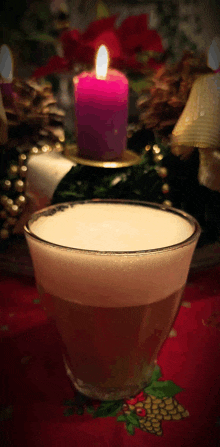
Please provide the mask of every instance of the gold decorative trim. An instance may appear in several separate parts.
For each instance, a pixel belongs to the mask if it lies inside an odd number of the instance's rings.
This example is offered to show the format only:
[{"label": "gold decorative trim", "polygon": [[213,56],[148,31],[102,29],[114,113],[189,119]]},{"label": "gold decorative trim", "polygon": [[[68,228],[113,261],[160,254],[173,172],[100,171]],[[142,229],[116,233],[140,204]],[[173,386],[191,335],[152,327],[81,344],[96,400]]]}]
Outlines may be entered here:
[{"label": "gold decorative trim", "polygon": [[121,168],[139,164],[141,161],[141,156],[137,154],[130,150],[125,150],[123,154],[121,159],[117,159],[110,161],[95,160],[83,158],[77,156],[78,148],[76,144],[71,144],[73,145],[66,145],[63,155],[68,159],[75,162],[75,163],[87,166],[97,167],[104,168]]}]

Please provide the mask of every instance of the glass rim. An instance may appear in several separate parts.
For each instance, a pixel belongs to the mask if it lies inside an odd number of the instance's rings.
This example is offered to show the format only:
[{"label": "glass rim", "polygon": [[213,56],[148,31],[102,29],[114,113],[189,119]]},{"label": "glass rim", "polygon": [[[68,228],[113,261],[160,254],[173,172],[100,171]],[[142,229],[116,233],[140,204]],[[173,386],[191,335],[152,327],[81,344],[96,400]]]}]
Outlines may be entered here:
[{"label": "glass rim", "polygon": [[[59,249],[64,249],[73,252],[102,255],[122,255],[149,254],[175,250],[189,245],[198,240],[201,233],[201,227],[196,219],[185,211],[169,206],[152,202],[144,201],[121,199],[90,199],[92,200],[73,201],[65,202],[51,205],[33,213],[24,226],[24,233],[33,239],[45,245],[52,246]],[[170,212],[188,221],[194,228],[194,232],[192,228],[192,233],[189,237],[178,243],[163,247],[140,250],[130,250],[116,251],[114,250],[110,251],[94,250],[71,247],[48,241],[38,236],[31,230],[30,225],[41,217],[53,215],[57,211],[61,211],[79,204],[87,204],[85,203],[95,204],[99,203],[114,204],[124,204],[136,206],[144,206],[155,209],[159,209],[166,212]]]}]

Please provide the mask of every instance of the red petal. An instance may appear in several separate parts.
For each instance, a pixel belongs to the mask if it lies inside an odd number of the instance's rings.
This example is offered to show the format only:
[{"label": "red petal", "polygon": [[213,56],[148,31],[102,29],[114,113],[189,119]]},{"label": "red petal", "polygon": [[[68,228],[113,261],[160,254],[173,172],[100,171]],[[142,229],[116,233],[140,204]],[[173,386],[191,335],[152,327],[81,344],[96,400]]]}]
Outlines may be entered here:
[{"label": "red petal", "polygon": [[118,29],[118,31],[121,41],[123,41],[128,36],[132,34],[134,34],[133,35],[142,33],[146,31],[148,26],[148,15],[146,14],[141,14],[143,15],[131,16],[129,17],[124,20],[121,25]]},{"label": "red petal", "polygon": [[141,35],[141,33],[134,35],[130,35],[124,40],[123,44],[123,48],[125,52],[130,53],[134,53],[142,51],[147,51],[164,52],[160,36],[159,35],[156,30],[148,30],[143,33]]},{"label": "red petal", "polygon": [[136,397],[129,400],[126,400],[126,403],[129,405],[135,405],[137,402],[137,398]]},{"label": "red petal", "polygon": [[99,20],[94,21],[89,25],[87,29],[83,34],[82,39],[85,44],[94,40],[102,33],[109,29],[114,29],[114,25],[117,17],[117,15],[115,15],[108,18],[104,18]]},{"label": "red petal", "polygon": [[81,35],[79,31],[75,29],[73,30],[71,30],[63,31],[60,37],[60,39],[63,43],[73,41],[79,41]]},{"label": "red petal", "polygon": [[55,56],[51,57],[46,65],[35,70],[32,76],[37,79],[38,78],[46,76],[55,72],[59,73],[67,71],[69,67],[69,63],[66,59],[62,58],[59,56]]},{"label": "red petal", "polygon": [[77,63],[81,63],[90,64],[94,66],[95,60],[95,49],[92,47],[93,46],[80,44],[77,48],[75,52],[73,60]]},{"label": "red petal", "polygon": [[70,31],[65,31],[61,34],[60,38],[63,48],[64,53],[64,57],[67,59],[72,59],[74,58],[74,54],[78,48],[81,36],[81,35],[78,30],[72,30]]},{"label": "red petal", "polygon": [[156,30],[148,30],[143,36],[142,49],[143,51],[147,51],[164,52],[164,50],[160,36]]},{"label": "red petal", "polygon": [[145,396],[142,390],[136,397],[138,402],[144,401],[145,400]]},{"label": "red petal", "polygon": [[123,70],[127,69],[128,70],[137,71],[137,72],[142,70],[144,67],[142,63],[138,61],[137,60],[135,56],[131,56],[133,57],[124,57],[118,60],[114,61],[113,61],[112,65],[116,68],[116,64],[119,69]]},{"label": "red petal", "polygon": [[99,47],[103,44],[107,47],[109,53],[110,59],[115,59],[123,57],[120,42],[114,30],[108,30],[99,35],[92,43],[91,41],[91,46],[97,51]]}]

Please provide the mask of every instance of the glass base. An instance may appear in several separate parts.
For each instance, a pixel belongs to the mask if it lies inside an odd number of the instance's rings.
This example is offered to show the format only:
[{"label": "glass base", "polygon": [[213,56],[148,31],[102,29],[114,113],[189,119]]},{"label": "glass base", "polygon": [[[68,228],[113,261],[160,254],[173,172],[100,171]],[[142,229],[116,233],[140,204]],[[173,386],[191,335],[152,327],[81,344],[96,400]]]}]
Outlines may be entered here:
[{"label": "glass base", "polygon": [[148,384],[152,375],[155,366],[154,364],[149,366],[147,375],[146,380],[141,384],[132,386],[128,386],[124,388],[107,388],[95,386],[85,383],[81,380],[74,377],[66,359],[64,355],[63,359],[67,375],[74,386],[79,392],[93,399],[98,400],[113,400],[128,399],[137,394]]}]

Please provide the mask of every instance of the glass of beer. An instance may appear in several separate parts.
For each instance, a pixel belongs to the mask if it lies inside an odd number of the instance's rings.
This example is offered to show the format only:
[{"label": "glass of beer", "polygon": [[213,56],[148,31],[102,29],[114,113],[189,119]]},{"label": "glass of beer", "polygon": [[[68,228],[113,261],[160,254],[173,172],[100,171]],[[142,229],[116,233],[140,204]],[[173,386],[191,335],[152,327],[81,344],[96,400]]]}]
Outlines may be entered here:
[{"label": "glass of beer", "polygon": [[68,203],[51,206],[33,214],[24,230],[33,262],[36,281],[42,303],[48,315],[54,319],[62,340],[64,364],[68,375],[77,390],[92,398],[103,400],[116,400],[134,395],[149,383],[159,351],[169,333],[178,311],[182,294],[186,281],[193,253],[200,234],[200,227],[196,220],[186,213],[170,207],[144,202],[120,200],[96,200]]}]

